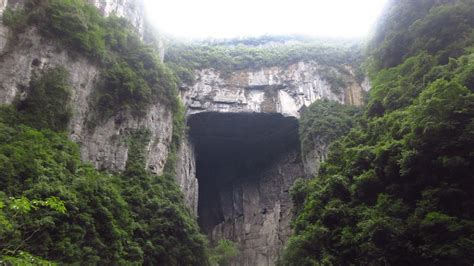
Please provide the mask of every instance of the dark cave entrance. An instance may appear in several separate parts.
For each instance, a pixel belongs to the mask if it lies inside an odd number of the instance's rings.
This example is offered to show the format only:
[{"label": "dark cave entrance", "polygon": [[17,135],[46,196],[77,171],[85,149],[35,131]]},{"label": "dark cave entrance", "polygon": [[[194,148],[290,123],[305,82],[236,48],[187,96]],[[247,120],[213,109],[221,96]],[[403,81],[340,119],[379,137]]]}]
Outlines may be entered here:
[{"label": "dark cave entrance", "polygon": [[[283,116],[277,113],[228,113],[206,112],[191,115],[188,120],[189,133],[196,152],[196,173],[199,184],[198,213],[200,225],[205,234],[209,234],[215,226],[225,221],[243,216],[243,207],[238,205],[250,204],[248,199],[241,199],[242,195],[235,183],[252,179],[259,178],[259,173],[277,160],[280,156],[299,149],[298,122],[296,118]],[[265,195],[267,202],[272,200],[272,195]],[[265,211],[266,207],[261,207],[261,212]],[[262,192],[264,194],[272,194],[274,193]]]}]

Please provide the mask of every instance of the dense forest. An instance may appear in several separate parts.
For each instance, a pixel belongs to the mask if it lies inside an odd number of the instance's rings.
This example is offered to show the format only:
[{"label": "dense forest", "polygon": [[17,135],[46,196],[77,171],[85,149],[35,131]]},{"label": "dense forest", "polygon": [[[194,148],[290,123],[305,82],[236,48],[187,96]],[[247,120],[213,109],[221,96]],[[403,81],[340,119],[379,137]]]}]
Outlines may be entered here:
[{"label": "dense forest", "polygon": [[[310,135],[325,138],[339,134],[339,139],[333,142],[327,159],[316,178],[296,183],[291,193],[296,206],[293,224],[294,234],[287,245],[281,264],[286,265],[471,265],[474,260],[474,153],[474,5],[472,1],[404,1],[391,1],[368,48],[368,66],[373,84],[365,111],[358,115],[336,106],[329,110],[326,102],[316,102],[302,118],[301,133],[304,145]],[[336,127],[325,131],[314,125],[327,125],[328,122]],[[310,111],[323,112],[330,115],[317,115]],[[357,121],[350,130],[348,121]]]}]

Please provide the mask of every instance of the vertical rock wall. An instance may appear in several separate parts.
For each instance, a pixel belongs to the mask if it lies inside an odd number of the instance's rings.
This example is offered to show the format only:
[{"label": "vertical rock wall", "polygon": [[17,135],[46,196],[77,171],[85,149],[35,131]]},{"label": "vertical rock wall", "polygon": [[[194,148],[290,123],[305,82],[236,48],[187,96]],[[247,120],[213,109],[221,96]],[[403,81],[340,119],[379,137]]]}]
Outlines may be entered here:
[{"label": "vertical rock wall", "polygon": [[113,15],[126,18],[136,29],[141,36],[143,36],[145,29],[145,17],[144,4],[142,0],[86,0],[90,3],[96,6],[102,14],[102,15],[106,16]]},{"label": "vertical rock wall", "polygon": [[[172,133],[172,114],[165,106],[158,102],[151,105],[143,117],[134,117],[127,113],[121,113],[91,128],[88,124],[88,117],[91,111],[90,98],[100,76],[101,68],[84,57],[76,54],[71,54],[53,41],[42,37],[34,27],[12,39],[7,28],[0,22],[0,104],[10,104],[18,97],[25,97],[32,76],[39,75],[48,69],[60,66],[66,68],[70,75],[70,84],[73,89],[71,103],[73,110],[73,114],[69,127],[70,138],[80,144],[82,159],[95,165],[98,169],[117,170],[123,170],[128,157],[127,139],[132,131],[140,129],[148,129],[152,135],[147,148],[147,167],[156,173],[161,173],[166,160]],[[139,8],[129,9],[129,5],[133,5],[136,1],[97,1],[93,2],[104,10],[104,14],[116,13],[127,17],[130,11],[137,16],[142,12]],[[24,3],[20,0],[0,0],[0,12],[3,12],[6,6],[17,7]]]},{"label": "vertical rock wall", "polygon": [[[3,50],[4,50],[7,43],[9,32],[8,28],[0,21],[0,53],[1,55]],[[2,19],[3,13],[8,4],[8,0],[0,0],[0,20]]]},{"label": "vertical rock wall", "polygon": [[196,155],[192,144],[186,137],[181,144],[178,154],[178,159],[177,163],[176,176],[177,182],[179,186],[185,197],[186,203],[196,217],[197,217],[198,201],[198,181],[196,177]]},{"label": "vertical rock wall", "polygon": [[[367,80],[359,81],[351,67],[335,68],[321,65],[314,61],[300,62],[286,67],[278,66],[261,68],[256,70],[252,69],[243,70],[231,73],[224,73],[214,69],[204,69],[196,72],[197,77],[195,84],[181,87],[184,101],[189,108],[188,113],[191,114],[208,111],[227,112],[269,112],[281,113],[287,116],[299,117],[299,111],[303,106],[307,106],[319,99],[326,99],[353,105],[363,105],[363,95],[369,90],[370,85]],[[336,87],[329,82],[326,76],[326,71],[333,71],[344,83],[345,87]]]},{"label": "vertical rock wall", "polygon": [[234,260],[233,265],[273,265],[277,260],[290,233],[290,225],[292,204],[289,193],[290,188],[296,179],[305,176],[299,152],[298,127],[297,119],[274,113],[215,113],[201,113],[190,116],[188,123],[190,136],[195,145],[196,161],[196,172],[199,183],[198,220],[202,229],[210,238],[211,242],[215,243],[222,239],[228,239],[235,242],[240,252],[239,256]]},{"label": "vertical rock wall", "polygon": [[233,265],[259,266],[274,265],[278,259],[285,244],[291,233],[290,224],[292,216],[292,204],[289,192],[292,185],[297,178],[304,176],[303,167],[297,150],[284,155],[266,168],[245,179],[236,179],[228,189],[220,192],[221,201],[224,212],[224,221],[215,226],[210,233],[212,240],[216,241],[220,239],[230,239],[236,242],[240,252],[238,257],[233,261]]}]

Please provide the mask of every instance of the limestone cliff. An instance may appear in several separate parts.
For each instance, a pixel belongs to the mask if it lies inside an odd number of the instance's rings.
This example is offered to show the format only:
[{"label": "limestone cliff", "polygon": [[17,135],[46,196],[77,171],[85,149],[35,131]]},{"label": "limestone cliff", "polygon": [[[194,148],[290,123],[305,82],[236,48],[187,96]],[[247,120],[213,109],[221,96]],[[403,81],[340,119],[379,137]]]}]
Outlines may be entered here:
[{"label": "limestone cliff", "polygon": [[[188,124],[190,131],[207,132],[182,141],[177,160],[177,181],[191,210],[197,215],[204,231],[214,241],[225,238],[236,242],[241,254],[233,263],[239,265],[274,265],[289,235],[292,204],[289,195],[289,190],[295,179],[310,175],[317,171],[317,163],[320,158],[300,158],[297,119],[302,108],[319,99],[327,99],[353,105],[361,105],[364,92],[369,89],[369,84],[358,79],[350,66],[329,69],[344,80],[345,87],[333,87],[325,74],[329,68],[314,61],[308,60],[289,65],[240,70],[229,74],[216,69],[196,70],[196,83],[181,85],[181,95],[187,108],[188,120],[193,121],[200,114],[212,116],[216,113],[230,115],[214,120],[203,120]],[[71,52],[52,41],[41,36],[34,26],[13,38],[8,28],[0,23],[0,104],[9,104],[25,96],[31,78],[57,66],[65,67],[70,74],[70,84],[73,89],[72,96],[73,115],[69,127],[69,136],[80,145],[82,159],[100,169],[119,171],[124,169],[128,156],[127,138],[136,130],[146,129],[151,133],[145,156],[147,168],[158,174],[162,173],[168,154],[173,131],[172,114],[169,108],[158,102],[152,103],[139,118],[127,112],[121,112],[92,128],[88,127],[88,118],[93,110],[91,99],[100,77],[101,67],[85,57]],[[140,0],[89,0],[105,15],[116,15],[126,17],[143,37],[145,27],[144,8]],[[7,6],[15,8],[22,5],[23,0],[0,0],[0,15]],[[219,149],[217,155],[207,153],[213,149]],[[202,139],[212,135],[203,146]],[[236,113],[244,115],[236,117]]]},{"label": "limestone cliff", "polygon": [[303,106],[307,106],[318,99],[327,99],[353,105],[361,105],[364,93],[370,89],[367,80],[359,83],[350,66],[344,66],[344,71],[332,69],[346,84],[343,88],[334,88],[323,73],[329,68],[314,61],[308,62],[301,62],[285,67],[278,66],[261,68],[256,70],[252,69],[238,71],[226,75],[215,69],[204,69],[196,72],[196,81],[194,85],[182,87],[183,97],[189,109],[189,114],[207,111],[228,112],[272,112],[281,113],[287,116],[299,117],[299,111]]},{"label": "limestone cliff", "polygon": [[197,174],[199,182],[198,220],[202,229],[209,237],[212,242],[222,239],[229,239],[235,242],[240,252],[233,265],[274,265],[291,231],[289,224],[291,217],[292,203],[288,192],[296,179],[304,176],[303,166],[300,158],[298,134],[298,123],[296,119],[275,113],[229,113],[207,112],[189,116],[190,136],[195,145]]},{"label": "limestone cliff", "polygon": [[[73,115],[69,127],[70,138],[79,143],[83,160],[91,163],[100,169],[117,170],[123,170],[126,164],[128,148],[126,140],[131,131],[143,128],[149,129],[151,134],[150,142],[147,147],[147,167],[156,173],[161,173],[167,157],[172,131],[172,118],[171,111],[160,103],[155,103],[150,106],[143,117],[134,117],[128,113],[120,113],[97,126],[91,131],[87,126],[87,118],[90,112],[90,96],[97,84],[100,73],[100,67],[86,58],[75,53],[71,53],[54,42],[41,36],[34,27],[17,36],[13,39],[8,28],[0,23],[0,104],[8,104],[13,102],[16,97],[24,97],[25,91],[33,75],[40,74],[45,70],[59,66],[65,67],[70,75],[70,82],[73,89],[72,96]],[[143,16],[139,16],[143,10],[138,8],[140,1],[93,1],[105,14],[115,14],[125,16],[129,19],[138,27],[143,27]],[[16,8],[22,5],[23,1],[15,0],[1,0],[0,5],[0,13],[8,6]]]},{"label": "limestone cliff", "polygon": [[180,146],[178,157],[176,173],[176,179],[179,186],[185,197],[186,203],[193,213],[197,218],[198,202],[198,181],[196,177],[196,156],[193,145],[189,139],[184,139]]},{"label": "limestone cliff", "polygon": [[297,150],[282,156],[271,165],[263,169],[252,178],[234,182],[229,190],[220,192],[221,200],[225,209],[224,220],[215,226],[210,233],[212,240],[225,239],[231,239],[239,245],[240,254],[234,261],[233,265],[246,265],[250,266],[257,265],[274,265],[278,259],[291,233],[290,224],[292,216],[292,204],[289,191],[295,180],[304,175],[301,161]]},{"label": "limestone cliff", "polygon": [[142,0],[88,0],[88,2],[96,6],[101,12],[105,16],[114,15],[125,18],[136,28],[140,35],[144,35],[145,26],[144,5]]}]

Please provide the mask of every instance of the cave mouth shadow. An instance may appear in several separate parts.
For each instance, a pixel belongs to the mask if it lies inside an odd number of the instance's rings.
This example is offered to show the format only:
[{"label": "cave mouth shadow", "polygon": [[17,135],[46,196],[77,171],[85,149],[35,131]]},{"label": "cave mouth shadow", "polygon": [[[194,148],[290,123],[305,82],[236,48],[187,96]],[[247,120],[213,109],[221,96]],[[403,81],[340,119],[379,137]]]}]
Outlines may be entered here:
[{"label": "cave mouth shadow", "polygon": [[188,118],[189,135],[196,153],[196,175],[199,183],[198,204],[198,222],[204,233],[209,234],[215,226],[224,221],[225,217],[224,213],[230,210],[223,210],[222,199],[222,193],[233,193],[233,186],[236,181],[243,182],[247,179],[254,178],[264,169],[273,163],[280,157],[290,151],[299,150],[300,146],[298,131],[299,127],[298,120],[293,117],[286,117],[278,113],[232,113],[205,112],[192,115]]}]

